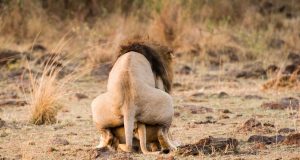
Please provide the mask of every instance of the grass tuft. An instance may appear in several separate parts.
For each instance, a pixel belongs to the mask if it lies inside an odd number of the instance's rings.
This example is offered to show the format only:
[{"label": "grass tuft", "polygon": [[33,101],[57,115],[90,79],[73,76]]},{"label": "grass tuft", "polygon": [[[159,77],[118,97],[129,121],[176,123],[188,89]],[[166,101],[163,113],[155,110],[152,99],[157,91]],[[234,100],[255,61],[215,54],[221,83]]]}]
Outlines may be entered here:
[{"label": "grass tuft", "polygon": [[43,70],[42,74],[40,77],[36,77],[30,76],[31,85],[30,104],[31,111],[30,122],[37,125],[48,124],[52,124],[56,122],[56,118],[58,111],[61,107],[60,99],[64,94],[62,84],[61,85],[57,79],[57,78],[59,70],[55,69],[55,67],[51,65],[47,65]]},{"label": "grass tuft", "polygon": [[[74,73],[79,69],[73,68],[74,72],[68,73],[62,77],[60,76],[63,71],[64,67],[70,62],[68,61],[63,61],[63,66],[60,66],[58,62],[60,54],[54,54],[51,58],[45,61],[43,67],[41,71],[36,73],[31,70],[28,62],[30,85],[30,94],[28,99],[30,106],[30,122],[36,125],[51,124],[55,123],[57,121],[56,117],[59,111],[62,107],[62,98],[67,94],[66,89],[66,84],[71,82],[80,76]],[[53,51],[59,53],[62,49],[69,41],[63,37],[57,46]]]}]

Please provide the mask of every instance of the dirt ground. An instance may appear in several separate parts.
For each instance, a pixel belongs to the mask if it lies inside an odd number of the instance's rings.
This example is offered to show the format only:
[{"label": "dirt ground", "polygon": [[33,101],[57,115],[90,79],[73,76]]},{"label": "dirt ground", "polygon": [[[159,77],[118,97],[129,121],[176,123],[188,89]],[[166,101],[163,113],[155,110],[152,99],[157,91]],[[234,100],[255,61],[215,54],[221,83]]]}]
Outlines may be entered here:
[{"label": "dirt ground", "polygon": [[[172,94],[174,101],[175,114],[170,133],[173,140],[179,145],[195,143],[201,139],[209,136],[227,138],[235,138],[240,142],[235,152],[214,152],[210,154],[204,154],[200,152],[197,156],[183,156],[177,155],[173,152],[166,155],[149,155],[145,156],[140,153],[127,154],[123,153],[105,153],[95,156],[95,151],[92,149],[97,145],[99,136],[92,122],[90,104],[93,98],[106,91],[106,79],[100,80],[92,76],[86,76],[67,85],[65,89],[68,90],[68,94],[64,96],[64,106],[59,113],[57,119],[57,123],[50,125],[34,125],[28,122],[29,112],[28,105],[8,104],[0,106],[0,115],[3,125],[0,125],[0,159],[92,159],[96,157],[100,159],[220,159],[300,159],[300,147],[296,145],[287,145],[280,143],[276,143],[268,144],[247,142],[249,137],[253,135],[263,135],[270,136],[277,135],[278,130],[282,128],[288,128],[296,130],[297,133],[300,128],[299,110],[286,109],[284,110],[273,110],[260,107],[265,102],[277,101],[285,97],[293,97],[299,99],[300,95],[298,91],[288,90],[281,91],[273,90],[263,91],[261,87],[265,80],[259,78],[245,79],[237,78],[229,74],[228,70],[235,68],[241,64],[225,64],[223,68],[217,69],[208,69],[201,66],[194,65],[191,72],[184,73],[178,72],[184,68],[181,63],[176,61],[174,87]],[[10,80],[3,80],[0,84],[2,93],[12,93],[20,94],[18,91],[16,81]],[[262,123],[269,123],[269,127],[250,130],[243,129],[244,124],[249,118],[254,118]],[[86,96],[78,96],[78,93],[85,95]],[[280,135],[289,135],[284,133]]]}]

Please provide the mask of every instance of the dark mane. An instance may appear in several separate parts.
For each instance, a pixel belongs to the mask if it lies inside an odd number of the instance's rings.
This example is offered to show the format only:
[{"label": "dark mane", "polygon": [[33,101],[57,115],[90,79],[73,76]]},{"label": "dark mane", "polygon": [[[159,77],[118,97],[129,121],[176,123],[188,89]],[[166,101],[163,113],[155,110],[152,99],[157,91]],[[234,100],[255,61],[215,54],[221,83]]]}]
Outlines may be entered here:
[{"label": "dark mane", "polygon": [[131,42],[120,46],[120,50],[117,57],[118,58],[124,54],[129,52],[132,51],[139,53],[145,56],[148,61],[150,62],[152,70],[155,76],[161,78],[164,86],[165,91],[170,94],[172,82],[172,78],[170,78],[170,76],[167,71],[168,71],[167,67],[164,63],[163,57],[160,55],[159,51],[157,51],[149,45],[143,42]]}]

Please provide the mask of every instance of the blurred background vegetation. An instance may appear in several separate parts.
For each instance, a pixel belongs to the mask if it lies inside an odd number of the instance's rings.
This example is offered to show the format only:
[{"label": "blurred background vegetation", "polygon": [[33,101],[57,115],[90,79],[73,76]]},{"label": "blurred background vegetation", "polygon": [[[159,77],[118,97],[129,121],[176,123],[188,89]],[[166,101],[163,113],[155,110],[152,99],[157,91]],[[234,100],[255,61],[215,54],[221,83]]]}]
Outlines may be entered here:
[{"label": "blurred background vegetation", "polygon": [[[87,24],[89,28],[97,27],[97,22],[102,22],[118,15],[125,19],[132,16],[137,17],[137,21],[141,23],[148,23],[155,18],[156,15],[167,14],[166,12],[176,12],[182,16],[185,21],[189,20],[198,23],[204,23],[209,26],[212,25],[230,25],[244,27],[248,29],[267,29],[273,25],[275,30],[285,29],[284,19],[295,19],[299,16],[300,8],[300,2],[296,0],[246,0],[242,1],[238,0],[178,0],[174,1],[168,0],[82,0],[78,1],[66,0],[0,0],[0,18],[1,35],[7,35],[12,34],[18,37],[34,37],[36,33],[31,27],[42,30],[49,27],[53,30],[61,29],[67,23],[74,21]],[[176,19],[178,15],[174,14],[168,18]],[[66,30],[70,29],[67,25]],[[119,20],[114,22],[118,24]]]},{"label": "blurred background vegetation", "polygon": [[187,57],[188,60],[199,61],[215,65],[219,65],[226,61],[233,62],[259,59],[264,63],[278,63],[283,61],[280,57],[287,57],[291,52],[296,53],[300,52],[299,46],[300,42],[300,2],[296,0],[193,0],[84,0],[77,1],[66,0],[0,0],[0,48],[8,48],[12,46],[22,51],[24,46],[34,43],[41,43],[52,49],[62,37],[72,38],[72,44],[68,45],[74,54],[85,53],[93,63],[108,61],[111,54],[124,37],[143,35],[167,45],[173,48],[177,56]]}]

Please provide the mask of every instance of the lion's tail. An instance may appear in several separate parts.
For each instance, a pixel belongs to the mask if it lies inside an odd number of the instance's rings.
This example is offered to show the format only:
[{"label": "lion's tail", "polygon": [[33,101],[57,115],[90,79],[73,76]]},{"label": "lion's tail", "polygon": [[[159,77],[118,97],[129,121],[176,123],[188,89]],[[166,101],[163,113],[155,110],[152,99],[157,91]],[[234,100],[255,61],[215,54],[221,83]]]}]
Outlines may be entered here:
[{"label": "lion's tail", "polygon": [[[127,71],[125,71],[123,76],[122,79],[123,79],[121,83],[122,89],[123,103],[122,107],[124,119],[124,126],[125,132],[126,146],[128,147],[132,147],[133,134],[134,126],[135,111],[134,96],[135,98],[134,90],[132,86],[132,82],[130,77],[130,73]],[[130,149],[132,148],[127,148]]]},{"label": "lion's tail", "polygon": [[132,86],[131,78],[130,77],[130,73],[127,71],[125,71],[122,76],[123,76],[122,78],[121,85],[122,91],[121,89],[123,100],[123,108],[125,104],[125,106],[126,106],[130,105],[131,101],[132,103],[134,99],[134,92]]}]

